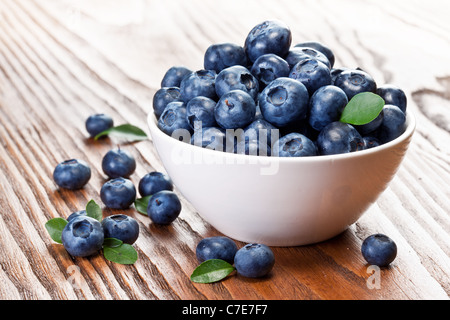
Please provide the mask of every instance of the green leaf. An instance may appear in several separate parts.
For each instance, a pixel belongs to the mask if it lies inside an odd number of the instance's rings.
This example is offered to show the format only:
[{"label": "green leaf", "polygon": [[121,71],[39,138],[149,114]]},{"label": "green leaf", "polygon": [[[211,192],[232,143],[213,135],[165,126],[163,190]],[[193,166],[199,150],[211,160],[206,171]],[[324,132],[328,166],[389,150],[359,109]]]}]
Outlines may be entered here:
[{"label": "green leaf", "polygon": [[117,247],[123,244],[123,241],[119,239],[115,238],[105,238],[103,243],[103,247],[108,247],[112,248]]},{"label": "green leaf", "polygon": [[149,201],[152,196],[153,195],[149,195],[141,198],[137,198],[134,203],[135,205],[136,210],[140,213],[144,215],[148,215],[147,213],[147,209]]},{"label": "green leaf", "polygon": [[101,207],[100,207],[93,199],[89,201],[86,206],[86,215],[99,221],[102,221],[103,217],[103,215]]},{"label": "green leaf", "polygon": [[120,245],[112,247],[106,246],[103,247],[103,253],[105,258],[110,261],[121,264],[132,264],[136,262],[138,258],[137,252],[133,246],[129,244],[124,243]]},{"label": "green leaf", "polygon": [[354,125],[362,125],[370,122],[376,118],[379,114],[384,106],[385,102],[380,96],[375,94],[371,92],[361,92],[363,93],[356,94],[348,103],[344,109],[341,116],[340,121]]},{"label": "green leaf", "polygon": [[62,218],[58,217],[59,218],[54,218],[49,220],[45,225],[45,227],[49,234],[52,239],[53,240],[58,243],[62,243],[61,236],[63,230],[66,225],[67,225],[68,221]]},{"label": "green leaf", "polygon": [[96,140],[103,136],[107,135],[111,135],[116,137],[120,139],[126,140],[130,142],[137,141],[145,140],[148,138],[146,133],[141,129],[137,127],[130,124],[125,124],[116,126],[103,131],[95,136],[94,139]]},{"label": "green leaf", "polygon": [[225,261],[220,259],[211,259],[205,261],[198,266],[193,272],[190,277],[191,281],[199,283],[210,283],[220,281],[226,277],[236,269],[232,265]]}]

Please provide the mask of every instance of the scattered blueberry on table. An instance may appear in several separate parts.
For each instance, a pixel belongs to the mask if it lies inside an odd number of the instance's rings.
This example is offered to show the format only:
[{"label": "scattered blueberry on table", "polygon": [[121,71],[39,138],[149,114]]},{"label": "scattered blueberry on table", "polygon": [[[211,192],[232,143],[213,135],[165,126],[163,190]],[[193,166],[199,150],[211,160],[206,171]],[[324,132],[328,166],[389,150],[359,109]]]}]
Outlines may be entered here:
[{"label": "scattered blueberry on table", "polygon": [[117,178],[121,177],[128,178],[132,174],[133,174],[136,168],[136,161],[133,155],[129,151],[122,148],[115,148],[110,150],[106,153],[102,159],[102,169],[105,174],[110,178]]},{"label": "scattered blueberry on table", "polygon": [[252,243],[246,245],[237,251],[234,260],[235,266],[238,274],[247,277],[255,278],[262,277],[266,275],[271,271],[273,267],[275,262],[275,258],[273,253],[271,249],[267,246],[263,244],[256,243]]},{"label": "scattered blueberry on table", "polygon": [[113,127],[114,123],[114,122],[111,116],[110,116],[106,114],[101,113],[97,114],[94,114],[90,116],[86,119],[85,125],[86,129],[91,137],[94,137],[100,133],[104,131]]},{"label": "scattered blueberry on table", "polygon": [[94,254],[102,248],[104,237],[103,229],[101,223],[97,220],[87,216],[80,215],[70,220],[64,229],[61,236],[63,246],[72,256],[82,257]]},{"label": "scattered blueberry on table", "polygon": [[155,171],[148,173],[141,178],[138,185],[138,189],[139,193],[142,197],[152,195],[160,191],[165,190],[173,191],[174,187],[173,183],[170,177],[166,173]]},{"label": "scattered blueberry on table", "polygon": [[109,180],[102,185],[100,192],[101,201],[102,200],[106,207],[113,209],[128,209],[132,205],[136,198],[136,189],[134,185],[131,180],[121,177]]},{"label": "scattered blueberry on table", "polygon": [[212,237],[204,238],[197,244],[196,251],[196,256],[199,262],[203,262],[210,259],[221,259],[231,264],[235,263],[234,262],[234,258],[238,248],[235,242],[229,238],[224,236],[214,236]]},{"label": "scattered blueberry on table", "polygon": [[383,234],[378,233],[368,236],[363,242],[361,247],[361,251],[364,258],[368,263],[372,265],[376,265],[380,267],[384,267],[388,266],[392,262],[393,262],[397,255],[397,247],[395,242],[389,237]]},{"label": "scattered blueberry on table", "polygon": [[167,190],[163,190],[153,194],[149,201],[147,209],[148,216],[153,222],[157,224],[166,225],[170,224],[178,217],[180,213],[182,208],[181,203],[177,195],[172,191]]},{"label": "scattered blueberry on table", "polygon": [[139,233],[139,225],[135,219],[127,215],[123,214],[116,214],[104,218],[101,222],[104,232],[104,238],[115,238],[124,242],[122,243],[132,244],[138,239]]},{"label": "scattered blueberry on table", "polygon": [[65,189],[74,190],[81,189],[87,184],[91,177],[91,170],[89,165],[84,160],[78,159],[69,159],[71,160],[66,160],[58,164],[55,168],[53,172],[53,178],[56,184],[60,187]]}]

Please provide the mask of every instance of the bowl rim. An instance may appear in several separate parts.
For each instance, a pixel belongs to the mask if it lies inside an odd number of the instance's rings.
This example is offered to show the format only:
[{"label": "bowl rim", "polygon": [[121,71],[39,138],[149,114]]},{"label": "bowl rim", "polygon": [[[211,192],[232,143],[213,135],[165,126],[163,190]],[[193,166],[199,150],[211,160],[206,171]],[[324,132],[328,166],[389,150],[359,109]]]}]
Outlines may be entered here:
[{"label": "bowl rim", "polygon": [[416,127],[416,120],[413,113],[410,109],[405,113],[406,119],[406,127],[404,132],[397,138],[381,145],[371,148],[354,152],[328,155],[320,155],[300,157],[288,157],[268,156],[250,155],[240,154],[204,148],[180,141],[168,135],[159,129],[157,125],[157,119],[152,109],[148,114],[147,119],[148,124],[152,138],[154,134],[158,135],[161,139],[166,140],[174,144],[182,144],[184,148],[187,148],[193,152],[204,152],[213,156],[231,157],[236,160],[243,159],[241,160],[250,159],[249,157],[254,157],[258,159],[264,159],[264,162],[271,161],[277,161],[289,163],[292,162],[303,162],[307,163],[314,162],[341,160],[349,158],[355,158],[367,156],[373,153],[378,153],[396,146],[399,145],[412,136]]}]

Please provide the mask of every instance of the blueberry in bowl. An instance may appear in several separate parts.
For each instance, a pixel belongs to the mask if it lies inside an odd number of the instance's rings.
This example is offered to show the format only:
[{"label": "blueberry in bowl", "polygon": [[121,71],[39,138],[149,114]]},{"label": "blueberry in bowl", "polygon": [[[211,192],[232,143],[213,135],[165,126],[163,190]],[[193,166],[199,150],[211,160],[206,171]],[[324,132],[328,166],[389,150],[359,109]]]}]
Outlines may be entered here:
[{"label": "blueberry in bowl", "polygon": [[205,52],[204,57],[204,69],[209,70],[213,70],[217,73],[221,72],[225,68],[238,65],[246,67],[248,63],[247,62],[248,59],[243,47],[233,43],[221,43],[210,45]]},{"label": "blueberry in bowl", "polygon": [[274,147],[274,152],[277,152],[279,157],[296,157],[315,156],[318,154],[316,145],[314,142],[304,135],[299,133],[290,133],[280,138],[275,144]]},{"label": "blueberry in bowl", "polygon": [[245,67],[238,65],[232,66],[222,70],[217,76],[215,82],[215,87],[216,93],[219,98],[225,94],[232,90],[241,90],[247,93],[255,100],[257,97],[259,90],[259,82],[251,72]]},{"label": "blueberry in bowl", "polygon": [[335,61],[335,56],[332,50],[326,45],[318,41],[308,41],[300,43],[299,43],[294,46],[294,48],[304,48],[304,47],[308,48],[312,48],[320,52],[324,55],[325,55],[328,60],[330,64],[330,68],[333,68]]},{"label": "blueberry in bowl", "polygon": [[[182,141],[173,137],[170,131],[158,126],[159,121],[152,111],[147,117],[153,144],[167,172],[177,189],[205,220],[225,236],[248,243],[261,243],[272,246],[304,245],[323,241],[339,234],[356,221],[388,186],[404,158],[415,129],[415,119],[411,110],[402,107],[401,91],[377,85],[369,73],[359,68],[332,65],[323,48],[302,47],[290,48],[291,35],[287,28],[267,22],[256,25],[248,35],[244,49],[248,57],[247,66],[236,65],[238,69],[247,68],[260,83],[262,78],[273,79],[260,86],[255,100],[246,90],[232,89],[214,100],[214,125],[191,127],[186,114],[173,118],[187,124],[187,138]],[[272,64],[264,66],[264,59],[273,55],[293,64],[289,73],[300,71],[301,77],[282,76],[273,71],[263,70],[267,74],[257,73],[259,67],[276,69]],[[212,102],[204,119],[211,119]],[[293,69],[298,64],[306,69]],[[186,128],[181,124],[175,128]]]},{"label": "blueberry in bowl", "polygon": [[291,68],[298,63],[304,60],[309,59],[315,60],[319,61],[325,65],[331,70],[331,64],[326,55],[319,51],[311,47],[292,47],[289,51],[285,58]]},{"label": "blueberry in bowl", "polygon": [[168,104],[171,102],[178,101],[182,101],[181,99],[181,95],[179,87],[162,87],[155,92],[153,99],[153,109],[155,114],[157,118],[159,118]]},{"label": "blueberry in bowl", "polygon": [[185,130],[192,131],[187,115],[186,104],[180,101],[176,101],[168,104],[159,118],[158,123],[158,127],[164,132],[169,135],[172,135],[176,130],[180,129]]},{"label": "blueberry in bowl", "polygon": [[354,96],[359,93],[364,92],[376,92],[377,88],[377,84],[371,75],[364,71],[355,69],[354,70],[350,69],[341,72],[336,78],[334,82],[334,85],[339,87],[346,93],[349,100]]},{"label": "blueberry in bowl", "polygon": [[288,77],[290,72],[290,67],[286,60],[274,54],[264,54],[256,59],[251,68],[251,73],[258,79],[260,88],[264,88],[266,86],[271,82],[277,78],[282,77]]},{"label": "blueberry in bowl", "polygon": [[270,123],[278,127],[283,127],[295,122],[307,118],[309,95],[305,86],[300,82],[287,77],[280,77],[271,82],[268,86],[266,86],[259,96],[259,106],[264,119]]},{"label": "blueberry in bowl", "polygon": [[197,129],[201,127],[211,127],[217,125],[214,114],[214,109],[216,105],[216,101],[206,97],[202,96],[197,96],[189,101],[186,106],[186,117],[188,122],[190,126],[193,130]]},{"label": "blueberry in bowl", "polygon": [[241,128],[247,126],[254,120],[256,112],[256,105],[254,99],[247,92],[240,90],[231,90],[221,96],[214,109],[215,119],[219,126],[225,129],[232,129]]},{"label": "blueberry in bowl", "polygon": [[210,98],[214,100],[217,98],[215,88],[215,80],[217,73],[213,70],[206,70],[202,69],[200,70],[194,71],[187,75],[183,78],[180,84],[180,92],[182,101],[186,103],[193,98],[197,96],[204,96]]},{"label": "blueberry in bowl", "polygon": [[294,65],[290,72],[289,77],[295,79],[304,84],[308,91],[310,95],[314,94],[316,90],[324,86],[331,84],[331,78],[330,69],[326,65],[319,61],[314,59],[306,59],[301,61]]},{"label": "blueberry in bowl", "polygon": [[253,62],[260,56],[264,54],[273,53],[283,58],[288,53],[292,40],[292,36],[290,28],[287,25],[280,21],[273,20],[269,20],[261,23],[252,28],[245,40],[244,49],[250,61]]},{"label": "blueberry in bowl", "polygon": [[407,99],[405,92],[397,86],[390,84],[385,84],[380,86],[376,89],[376,93],[381,97],[384,99],[386,105],[394,105],[398,107],[404,113],[406,113]]},{"label": "blueberry in bowl", "polygon": [[161,86],[162,88],[167,87],[175,87],[179,88],[182,80],[186,76],[192,73],[192,70],[184,66],[178,65],[179,66],[174,66],[168,69],[164,75],[161,82]]}]

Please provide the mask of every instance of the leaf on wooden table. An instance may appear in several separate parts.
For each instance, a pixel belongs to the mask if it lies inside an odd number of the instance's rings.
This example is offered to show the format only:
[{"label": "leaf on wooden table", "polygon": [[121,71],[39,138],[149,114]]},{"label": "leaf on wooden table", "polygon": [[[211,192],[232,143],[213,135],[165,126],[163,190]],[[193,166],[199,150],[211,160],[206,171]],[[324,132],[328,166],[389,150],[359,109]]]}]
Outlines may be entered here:
[{"label": "leaf on wooden table", "polygon": [[205,261],[198,266],[193,272],[190,277],[191,281],[199,283],[210,283],[220,281],[226,277],[236,269],[229,263],[223,260],[219,259],[211,259]]},{"label": "leaf on wooden table", "polygon": [[63,229],[67,225],[68,221],[62,218],[59,217],[48,220],[45,226],[45,227],[49,234],[52,239],[53,240],[58,243],[62,243],[61,237]]},{"label": "leaf on wooden table", "polygon": [[141,129],[133,125],[129,124],[125,124],[116,126],[103,131],[95,136],[94,139],[96,140],[103,136],[107,135],[112,136],[131,142],[145,140],[148,138],[147,134]]}]

